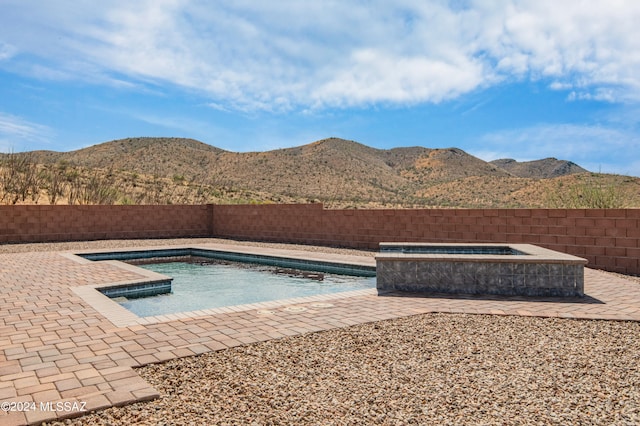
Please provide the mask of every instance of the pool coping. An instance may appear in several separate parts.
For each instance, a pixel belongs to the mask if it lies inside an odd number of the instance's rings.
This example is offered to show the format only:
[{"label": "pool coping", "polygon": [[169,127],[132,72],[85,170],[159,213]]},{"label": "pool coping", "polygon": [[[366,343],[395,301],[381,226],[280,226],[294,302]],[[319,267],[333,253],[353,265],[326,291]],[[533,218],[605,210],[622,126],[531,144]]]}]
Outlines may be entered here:
[{"label": "pool coping", "polygon": [[91,254],[125,253],[180,250],[194,250],[227,252],[237,254],[296,260],[308,262],[359,267],[375,267],[375,259],[362,256],[335,255],[324,253],[315,256],[310,252],[303,252],[292,250],[242,246],[208,244],[206,245],[188,245],[153,247],[137,247],[129,249],[114,249],[74,250],[60,254],[75,262],[82,264],[97,262],[104,262],[125,270],[141,275],[141,279],[127,280],[107,283],[86,285],[72,288],[73,292],[117,327],[153,324],[170,321],[234,312],[257,310],[267,311],[271,309],[288,305],[330,301],[337,299],[377,294],[376,288],[340,292],[328,294],[280,299],[270,301],[228,306],[152,316],[141,317],[125,308],[104,294],[100,290],[139,284],[145,284],[170,279],[170,277],[117,260],[90,260],[81,256]]},{"label": "pool coping", "polygon": [[[516,261],[520,263],[535,263],[539,262],[584,265],[588,263],[586,259],[534,245],[528,244],[493,243],[413,243],[391,242],[380,242],[381,251],[375,255],[375,259],[404,261],[417,260],[429,262],[434,261],[450,260],[458,262],[485,262],[489,260],[495,263],[508,263]],[[524,254],[511,254],[507,255],[495,254],[483,254],[479,253],[467,254],[431,253],[384,251],[385,247],[482,247],[502,247],[514,249]]]}]

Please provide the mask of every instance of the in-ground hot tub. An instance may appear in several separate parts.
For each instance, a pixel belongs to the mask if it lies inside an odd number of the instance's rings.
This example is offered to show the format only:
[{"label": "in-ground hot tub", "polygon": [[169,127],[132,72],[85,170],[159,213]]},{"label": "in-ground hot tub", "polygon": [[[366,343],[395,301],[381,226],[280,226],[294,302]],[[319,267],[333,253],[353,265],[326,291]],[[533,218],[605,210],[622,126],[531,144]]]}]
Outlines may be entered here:
[{"label": "in-ground hot tub", "polygon": [[376,257],[377,288],[379,292],[403,291],[412,292],[470,294],[537,296],[584,296],[584,267],[588,260],[528,244],[442,244],[420,243],[380,243],[380,252]]}]

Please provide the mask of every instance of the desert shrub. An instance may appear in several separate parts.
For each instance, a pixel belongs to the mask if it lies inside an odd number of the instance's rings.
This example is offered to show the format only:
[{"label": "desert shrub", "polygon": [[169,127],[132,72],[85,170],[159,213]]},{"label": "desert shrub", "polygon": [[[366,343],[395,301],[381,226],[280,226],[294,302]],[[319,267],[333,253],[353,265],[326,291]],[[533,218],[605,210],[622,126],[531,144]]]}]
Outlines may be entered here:
[{"label": "desert shrub", "polygon": [[118,190],[113,185],[113,175],[109,174],[106,177],[100,176],[97,171],[86,180],[79,177],[71,182],[69,194],[69,204],[83,204],[81,205],[98,204],[107,205],[114,204],[118,199]]},{"label": "desert shrub", "polygon": [[43,188],[47,195],[49,200],[49,204],[54,205],[64,196],[67,190],[67,186],[68,182],[65,177],[65,171],[67,166],[63,164],[59,164],[57,165],[46,165],[42,171],[43,179]]},{"label": "desert shrub", "polygon": [[37,202],[40,195],[40,188],[43,177],[39,170],[37,163],[35,162],[31,153],[10,153],[5,155],[0,163],[0,202],[10,204],[16,204],[20,201],[26,201],[29,197],[33,202]]},{"label": "desert shrub", "polygon": [[578,182],[567,186],[560,184],[557,191],[555,191],[549,195],[548,204],[554,208],[598,208],[602,209],[611,208],[619,208],[623,207],[625,198],[619,187],[611,183],[607,183],[605,176],[594,173],[578,177]]}]

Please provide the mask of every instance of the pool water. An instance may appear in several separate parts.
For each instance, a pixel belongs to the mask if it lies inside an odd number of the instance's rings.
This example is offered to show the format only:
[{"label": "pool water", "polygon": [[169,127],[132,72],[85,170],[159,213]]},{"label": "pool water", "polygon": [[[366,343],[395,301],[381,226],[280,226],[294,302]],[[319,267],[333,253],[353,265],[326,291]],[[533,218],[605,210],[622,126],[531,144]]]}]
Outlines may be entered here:
[{"label": "pool water", "polygon": [[207,259],[202,261],[187,261],[143,264],[137,266],[172,277],[172,293],[161,295],[131,299],[120,298],[116,299],[121,305],[141,317],[200,310],[246,304],[372,288],[376,287],[376,278],[304,271],[273,266],[247,263],[223,261]]}]

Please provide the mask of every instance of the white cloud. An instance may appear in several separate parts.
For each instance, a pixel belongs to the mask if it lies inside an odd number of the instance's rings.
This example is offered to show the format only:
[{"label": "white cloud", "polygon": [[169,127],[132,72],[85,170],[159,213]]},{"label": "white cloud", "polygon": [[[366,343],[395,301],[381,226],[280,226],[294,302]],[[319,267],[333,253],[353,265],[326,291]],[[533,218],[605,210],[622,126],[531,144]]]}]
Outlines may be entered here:
[{"label": "white cloud", "polygon": [[15,55],[17,49],[13,46],[11,45],[0,41],[0,61],[9,59]]},{"label": "white cloud", "polygon": [[47,126],[42,125],[30,122],[20,117],[0,112],[0,151],[6,152],[13,150],[18,151],[31,150],[30,145],[34,143],[46,143],[52,130]]},{"label": "white cloud", "polygon": [[[137,1],[114,0],[102,2],[62,0],[55,2],[20,1],[4,5],[0,25],[0,58],[16,61],[13,68],[50,78],[80,78],[103,84],[151,84],[167,82],[201,94],[223,108],[274,110],[438,102],[508,79],[548,79],[551,89],[571,91],[569,98],[615,101],[640,101],[640,2],[633,0],[595,0],[587,2],[544,0],[506,0],[499,2],[471,0],[448,7],[449,2],[416,0],[355,2],[326,1],[310,2],[283,0],[277,2],[181,0]],[[44,63],[32,62],[16,52],[26,53]]]},{"label": "white cloud", "polygon": [[392,52],[383,52],[372,49],[366,49],[353,53],[350,66],[339,73],[330,81],[313,91],[312,96],[321,104],[337,104],[350,106],[381,102],[387,102],[413,104],[427,99],[436,103],[469,91],[482,84],[482,65],[467,58],[460,58],[461,63],[450,62],[440,59],[432,59],[425,57],[396,57]]},{"label": "white cloud", "polygon": [[491,133],[483,136],[477,144],[483,148],[468,151],[472,154],[487,161],[502,158],[513,158],[519,161],[529,161],[549,157],[573,161],[590,171],[610,173],[629,174],[640,177],[640,169],[638,161],[633,162],[640,151],[640,138],[636,133],[620,129],[608,127],[566,124],[544,124],[531,127]]},{"label": "white cloud", "polygon": [[[491,16],[503,13],[502,23],[505,29],[486,43],[492,55],[500,60],[501,72],[529,73],[532,78],[553,78],[558,89],[573,88],[584,95],[593,91],[597,92],[591,99],[630,100],[640,100],[640,80],[637,75],[640,68],[640,55],[634,52],[640,51],[640,29],[636,24],[640,18],[640,3],[630,0],[578,2],[574,1],[556,2],[545,0],[527,0],[511,2],[510,6],[490,11]],[[602,96],[603,91],[610,93],[606,97]]]}]

